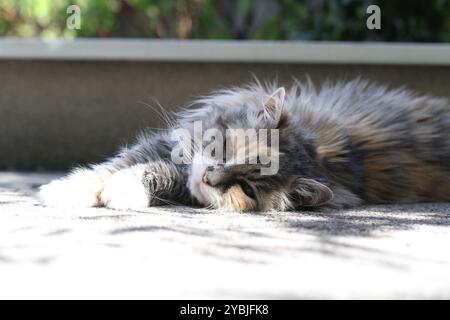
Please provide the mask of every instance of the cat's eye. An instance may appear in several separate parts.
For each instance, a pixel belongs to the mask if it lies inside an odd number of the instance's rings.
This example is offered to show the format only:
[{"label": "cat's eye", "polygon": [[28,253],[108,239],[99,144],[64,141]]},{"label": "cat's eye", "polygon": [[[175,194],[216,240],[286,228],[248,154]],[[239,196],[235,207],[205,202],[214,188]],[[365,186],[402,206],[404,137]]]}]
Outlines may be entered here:
[{"label": "cat's eye", "polygon": [[241,188],[246,195],[251,198],[254,199],[256,198],[256,195],[253,189],[248,183],[244,181],[240,181],[239,183]]}]

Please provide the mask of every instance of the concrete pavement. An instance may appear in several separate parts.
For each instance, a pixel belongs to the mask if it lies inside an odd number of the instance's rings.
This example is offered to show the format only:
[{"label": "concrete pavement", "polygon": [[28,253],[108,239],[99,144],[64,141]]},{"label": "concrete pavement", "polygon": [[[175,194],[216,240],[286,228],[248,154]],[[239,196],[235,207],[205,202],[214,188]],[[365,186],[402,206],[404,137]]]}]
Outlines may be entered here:
[{"label": "concrete pavement", "polygon": [[80,209],[58,209],[41,207],[35,198],[36,187],[57,176],[49,174],[0,172],[0,298],[175,298],[179,299],[282,298],[356,298],[450,298],[450,204],[432,204],[373,206],[341,211],[291,212],[240,214],[179,207],[148,208],[142,212],[116,211],[99,208]]}]

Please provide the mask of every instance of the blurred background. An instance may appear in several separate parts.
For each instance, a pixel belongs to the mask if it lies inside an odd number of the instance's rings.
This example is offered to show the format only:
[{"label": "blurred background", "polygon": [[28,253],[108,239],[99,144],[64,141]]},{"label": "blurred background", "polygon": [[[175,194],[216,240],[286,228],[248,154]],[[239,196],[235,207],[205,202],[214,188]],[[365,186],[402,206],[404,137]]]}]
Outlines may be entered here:
[{"label": "blurred background", "polygon": [[[150,106],[159,103],[168,110],[176,110],[200,95],[209,93],[218,88],[239,85],[252,81],[252,73],[262,80],[278,79],[281,85],[289,86],[293,77],[303,79],[308,74],[318,86],[325,80],[339,80],[361,77],[393,87],[405,86],[417,91],[450,98],[450,0],[196,0],[0,0],[0,166],[0,170],[65,170],[78,164],[102,161],[123,145],[132,143],[134,136],[146,127],[160,127],[164,124]],[[369,30],[366,25],[368,5],[377,5],[381,11],[381,30]],[[67,27],[68,7],[74,4],[80,7],[81,29],[72,31]],[[386,62],[395,55],[396,63]],[[265,53],[268,60],[258,59]],[[196,49],[188,49],[194,42]]]},{"label": "blurred background", "polygon": [[[419,42],[450,42],[450,0],[444,0],[289,0],[139,0],[0,0],[0,35],[19,37],[122,37],[153,38],[173,38],[288,40],[376,41]],[[67,30],[66,25],[66,8],[72,4],[78,4],[83,14],[82,26],[81,30]],[[378,5],[381,9],[381,30],[368,30],[361,22],[367,19],[366,8],[372,4]]]}]

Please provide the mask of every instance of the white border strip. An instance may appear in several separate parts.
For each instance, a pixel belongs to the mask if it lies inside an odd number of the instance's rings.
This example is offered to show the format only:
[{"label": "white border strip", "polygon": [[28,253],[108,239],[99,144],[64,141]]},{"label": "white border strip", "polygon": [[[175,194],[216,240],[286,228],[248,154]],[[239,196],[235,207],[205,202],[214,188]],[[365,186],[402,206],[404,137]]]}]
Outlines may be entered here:
[{"label": "white border strip", "polygon": [[226,62],[302,63],[357,64],[433,65],[450,65],[450,44],[375,43],[331,42],[268,41],[231,41],[209,40],[148,40],[126,39],[96,39],[52,40],[5,38],[0,38],[0,59],[23,59],[34,60],[38,59],[61,60],[128,60],[151,61]]}]

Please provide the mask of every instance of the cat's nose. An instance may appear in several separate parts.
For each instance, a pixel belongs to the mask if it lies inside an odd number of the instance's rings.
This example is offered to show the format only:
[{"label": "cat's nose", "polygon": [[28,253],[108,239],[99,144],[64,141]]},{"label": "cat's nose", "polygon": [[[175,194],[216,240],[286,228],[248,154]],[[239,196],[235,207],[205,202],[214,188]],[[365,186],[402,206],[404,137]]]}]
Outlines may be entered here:
[{"label": "cat's nose", "polygon": [[205,172],[202,178],[202,182],[206,184],[209,184],[207,173],[208,172]]},{"label": "cat's nose", "polygon": [[207,166],[204,174],[202,178],[202,182],[204,182],[206,184],[210,184],[209,181],[208,177],[208,173],[213,172],[214,170],[214,166],[210,165],[211,166]]}]

